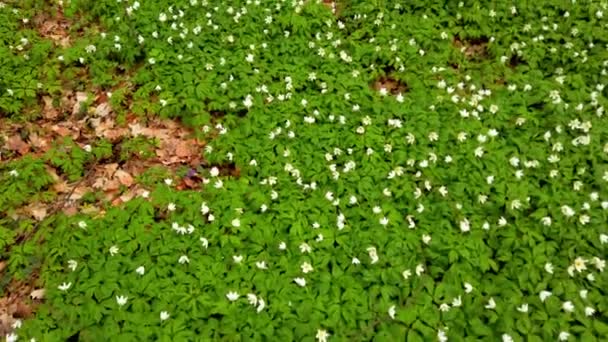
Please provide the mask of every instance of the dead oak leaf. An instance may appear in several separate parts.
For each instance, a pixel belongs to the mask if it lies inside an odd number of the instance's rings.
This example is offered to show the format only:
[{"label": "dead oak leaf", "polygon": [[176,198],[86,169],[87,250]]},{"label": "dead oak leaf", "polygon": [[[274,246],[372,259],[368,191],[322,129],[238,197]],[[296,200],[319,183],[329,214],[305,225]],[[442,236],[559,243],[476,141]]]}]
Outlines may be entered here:
[{"label": "dead oak leaf", "polygon": [[123,170],[117,170],[114,174],[115,178],[123,185],[127,187],[130,187],[133,183],[133,177],[127,172]]},{"label": "dead oak leaf", "polygon": [[29,211],[30,213],[36,220],[41,221],[47,216],[47,209],[44,205],[40,204],[34,204],[29,207]]},{"label": "dead oak leaf", "polygon": [[17,152],[22,155],[26,154],[30,150],[30,146],[18,135],[14,135],[10,137],[9,137],[6,143],[6,147],[10,150],[16,152]]}]

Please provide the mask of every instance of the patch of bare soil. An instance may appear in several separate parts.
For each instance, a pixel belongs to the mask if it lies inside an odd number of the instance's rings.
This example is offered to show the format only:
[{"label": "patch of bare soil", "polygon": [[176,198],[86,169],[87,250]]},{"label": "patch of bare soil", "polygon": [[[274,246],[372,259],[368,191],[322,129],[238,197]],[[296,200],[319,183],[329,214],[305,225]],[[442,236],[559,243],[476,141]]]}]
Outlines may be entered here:
[{"label": "patch of bare soil", "polygon": [[323,0],[322,3],[331,10],[334,15],[338,15],[338,9],[337,2],[334,0]]},{"label": "patch of bare soil", "polygon": [[454,47],[458,48],[464,54],[466,58],[470,59],[479,58],[485,58],[489,57],[489,52],[487,46],[489,42],[488,38],[484,36],[477,38],[473,38],[463,39],[456,35],[453,40]]},{"label": "patch of bare soil", "polygon": [[[0,299],[0,336],[4,336],[13,331],[18,321],[29,318],[33,313],[37,305],[41,303],[44,298],[45,289],[37,288],[33,285],[37,283],[37,274],[33,274],[31,278],[26,281],[21,281],[11,280],[8,284],[2,291]],[[0,276],[4,270],[5,262],[0,260]]]},{"label": "patch of bare soil", "polygon": [[370,85],[372,89],[379,91],[384,88],[389,93],[393,95],[401,94],[405,94],[409,89],[406,83],[396,79],[389,75],[385,76],[382,76],[377,79]]},{"label": "patch of bare soil", "polygon": [[64,16],[62,6],[57,6],[42,12],[34,17],[32,21],[41,37],[48,39],[54,42],[57,46],[66,47],[70,46],[70,38],[69,33],[70,23]]}]

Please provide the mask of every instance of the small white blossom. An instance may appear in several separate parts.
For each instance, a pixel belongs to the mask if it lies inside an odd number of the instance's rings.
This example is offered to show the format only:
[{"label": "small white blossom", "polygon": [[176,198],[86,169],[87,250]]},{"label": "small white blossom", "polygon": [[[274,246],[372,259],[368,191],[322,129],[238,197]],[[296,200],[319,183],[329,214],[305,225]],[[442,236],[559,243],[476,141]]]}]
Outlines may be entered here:
[{"label": "small white blossom", "polygon": [[231,291],[227,293],[226,296],[228,300],[233,302],[237,300],[240,296],[237,292],[233,291]]},{"label": "small white blossom", "polygon": [[416,267],[415,272],[417,276],[420,276],[425,270],[424,265],[420,264],[419,263]]},{"label": "small white blossom", "polygon": [[65,283],[60,284],[58,287],[59,290],[62,291],[67,291],[72,285],[72,283],[71,282],[67,283],[63,282]]},{"label": "small white blossom", "polygon": [[388,310],[389,317],[392,319],[396,318],[395,317],[396,312],[395,305],[392,305]]},{"label": "small white blossom", "polygon": [[306,280],[304,278],[296,277],[298,278],[294,278],[294,282],[296,282],[299,286],[303,287],[306,286]]},{"label": "small white blossom", "polygon": [[543,302],[549,297],[553,294],[552,293],[548,291],[544,290],[540,292],[539,296],[541,301]]},{"label": "small white blossom", "polygon": [[317,340],[317,342],[327,342],[327,340],[330,335],[327,331],[322,329],[318,329],[315,337]]},{"label": "small white blossom", "polygon": [[68,260],[68,267],[71,271],[75,271],[78,265],[78,262],[74,260]]},{"label": "small white blossom", "polygon": [[127,303],[128,299],[128,297],[126,296],[116,296],[116,301],[119,306],[123,306]]}]

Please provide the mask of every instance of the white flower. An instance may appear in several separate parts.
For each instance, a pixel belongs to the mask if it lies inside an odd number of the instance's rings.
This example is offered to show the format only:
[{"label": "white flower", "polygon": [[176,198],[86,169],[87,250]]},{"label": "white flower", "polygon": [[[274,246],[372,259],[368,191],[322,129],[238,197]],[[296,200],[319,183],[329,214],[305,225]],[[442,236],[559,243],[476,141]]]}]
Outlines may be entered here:
[{"label": "white flower", "polygon": [[173,203],[169,203],[168,207],[167,208],[170,212],[171,210],[171,212],[176,210],[176,205]]},{"label": "white flower", "polygon": [[304,278],[298,277],[296,278],[294,278],[294,282],[295,282],[300,286],[302,287],[306,286],[306,280]]},{"label": "white flower", "polygon": [[519,307],[517,307],[517,311],[524,313],[527,313],[529,309],[529,305],[526,303],[523,304]]},{"label": "white flower", "polygon": [[315,336],[318,342],[327,342],[327,339],[330,335],[327,331],[322,329],[318,329],[317,332],[316,336]]},{"label": "white flower", "polygon": [[559,341],[564,341],[568,340],[568,339],[570,335],[568,332],[564,331],[560,332],[558,337]]},{"label": "white flower", "polygon": [[588,291],[583,289],[584,290],[580,290],[579,293],[579,294],[582,299],[586,299],[588,294]]},{"label": "white flower", "polygon": [[593,316],[595,313],[595,309],[594,309],[591,307],[585,307],[584,311],[586,316]]},{"label": "white flower", "polygon": [[136,273],[140,275],[144,275],[145,271],[145,270],[144,266],[142,266],[138,267],[135,271]]},{"label": "white flower", "polygon": [[114,245],[110,247],[109,252],[111,256],[113,256],[119,252],[119,248],[116,246]]},{"label": "white flower", "polygon": [[381,225],[385,226],[389,223],[389,219],[386,217],[384,217],[380,219],[379,222]]},{"label": "white flower", "polygon": [[13,169],[14,170],[9,171],[9,175],[13,177],[17,177],[19,176],[19,172],[18,171]]},{"label": "white flower", "polygon": [[462,305],[462,301],[461,296],[457,296],[459,297],[454,298],[452,302],[452,306],[455,307],[460,307]]},{"label": "white flower", "polygon": [[424,265],[420,264],[419,263],[416,267],[415,272],[417,276],[420,276],[425,270]]},{"label": "white flower", "polygon": [[18,339],[18,335],[14,334],[15,333],[11,333],[6,335],[6,342],[16,342]]},{"label": "white flower", "polygon": [[443,312],[448,312],[450,310],[450,306],[448,304],[444,303],[443,303],[439,306],[439,310]]},{"label": "white flower", "polygon": [[571,301],[567,301],[562,304],[562,309],[566,312],[570,312],[574,311],[574,306]]},{"label": "white flower", "polygon": [[469,283],[464,283],[465,294],[466,293],[471,293],[474,289],[474,287]]},{"label": "white flower", "polygon": [[392,319],[396,318],[395,317],[396,312],[395,305],[392,305],[388,310],[389,317]]},{"label": "white flower", "polygon": [[361,263],[359,259],[355,257],[353,257],[352,260],[352,264],[355,265],[359,265]]},{"label": "white flower", "polygon": [[73,260],[68,260],[68,267],[71,271],[75,271],[78,265],[77,261]]},{"label": "white flower", "polygon": [[513,342],[513,338],[511,336],[507,334],[503,334],[502,337],[502,342]]},{"label": "white flower", "polygon": [[543,302],[549,297],[553,294],[552,293],[548,291],[544,290],[540,292],[539,296],[541,301]]},{"label": "white flower", "polygon": [[267,265],[265,261],[260,261],[256,262],[256,267],[258,267],[260,269],[267,269]]},{"label": "white flower", "polygon": [[407,269],[402,272],[402,275],[406,281],[407,280],[411,277],[412,274],[410,270],[408,269]]},{"label": "white flower", "polygon": [[239,264],[242,262],[243,258],[243,256],[241,255],[234,255],[233,258],[234,263]]},{"label": "white flower", "polygon": [[428,234],[423,234],[422,239],[422,240],[425,244],[429,244],[431,240],[431,236],[427,235]]},{"label": "white flower", "polygon": [[300,244],[299,248],[302,254],[303,253],[309,253],[313,250],[312,249],[308,244],[303,242],[303,243]]},{"label": "white flower", "polygon": [[237,292],[233,291],[231,291],[226,294],[227,299],[231,301],[236,301],[240,296]]},{"label": "white flower", "polygon": [[608,243],[608,235],[606,234],[600,234],[599,239],[601,244],[604,244]]},{"label": "white flower", "polygon": [[240,227],[241,223],[240,224],[240,219],[236,218],[237,219],[233,219],[231,223],[234,227]]},{"label": "white flower", "polygon": [[262,311],[265,307],[265,302],[262,298],[258,298],[258,305],[256,309],[257,314],[258,313]]},{"label": "white flower", "polygon": [[586,266],[586,260],[580,257],[578,257],[574,260],[574,264],[573,265],[575,270],[580,273],[581,272],[587,269]]},{"label": "white flower", "polygon": [[286,250],[287,247],[285,242],[280,242],[279,246],[277,247],[281,250]]},{"label": "white flower", "polygon": [[126,296],[116,296],[116,301],[119,306],[123,306],[127,303],[128,297]]},{"label": "white flower", "polygon": [[566,205],[565,205],[561,207],[561,210],[562,214],[566,216],[566,217],[570,217],[574,215],[575,213],[575,211],[570,207]]},{"label": "white flower", "polygon": [[302,272],[306,274],[307,273],[312,272],[314,270],[310,263],[306,262],[304,262],[301,266],[301,268]]},{"label": "white flower", "polygon": [[208,240],[206,238],[202,237],[201,236],[200,241],[201,243],[204,248],[207,249],[209,244]]},{"label": "white flower", "polygon": [[243,101],[243,105],[247,108],[249,108],[253,106],[253,99],[251,95],[247,95],[245,99]]},{"label": "white flower", "polygon": [[440,329],[439,328],[437,335],[437,337],[439,342],[447,342],[448,340],[447,336],[444,330]]},{"label": "white flower", "polygon": [[603,268],[604,269],[606,264],[605,260],[601,259],[597,257],[593,257],[591,261],[591,263],[595,265],[597,269],[601,272],[603,272]]},{"label": "white flower", "polygon": [[499,227],[500,225],[501,227],[506,225],[507,224],[507,220],[503,217],[501,216],[499,219],[498,223]]},{"label": "white flower", "polygon": [[160,319],[161,321],[165,321],[165,320],[169,319],[170,315],[167,311],[161,311],[160,314]]},{"label": "white flower", "polygon": [[464,219],[460,221],[460,228],[462,232],[466,232],[470,231],[470,224],[468,220],[469,219]]},{"label": "white flower", "polygon": [[248,293],[250,294],[247,294],[247,298],[250,305],[257,306],[258,299],[256,295],[252,293]]},{"label": "white flower", "polygon": [[182,255],[178,260],[179,263],[182,264],[189,263],[190,261],[188,257],[186,255]]},{"label": "white flower", "polygon": [[371,260],[371,264],[373,264],[377,263],[379,259],[377,255],[377,252],[375,247],[368,247],[367,250],[369,256]]},{"label": "white flower", "polygon": [[492,309],[496,308],[496,304],[494,299],[493,298],[489,298],[491,299],[489,300],[487,305],[484,307],[487,309]]},{"label": "white flower", "polygon": [[553,274],[553,265],[550,263],[546,263],[544,267],[545,271],[550,274]]},{"label": "white flower", "polygon": [[63,282],[65,283],[63,283],[57,287],[61,291],[66,291],[70,288],[72,284],[71,282],[67,283]]}]

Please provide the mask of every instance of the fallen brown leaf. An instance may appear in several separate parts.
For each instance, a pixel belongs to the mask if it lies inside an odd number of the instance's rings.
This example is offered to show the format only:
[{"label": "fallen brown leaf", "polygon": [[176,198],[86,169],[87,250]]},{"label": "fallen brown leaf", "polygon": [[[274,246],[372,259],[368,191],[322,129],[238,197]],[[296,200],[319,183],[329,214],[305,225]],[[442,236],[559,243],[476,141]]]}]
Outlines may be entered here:
[{"label": "fallen brown leaf", "polygon": [[39,289],[36,289],[31,292],[30,295],[31,298],[36,300],[40,300],[44,298],[45,294],[45,289],[43,288]]},{"label": "fallen brown leaf", "polygon": [[17,152],[22,155],[26,154],[30,149],[30,147],[27,143],[23,141],[19,135],[14,135],[10,137],[9,137],[6,143],[7,147],[9,150]]},{"label": "fallen brown leaf", "polygon": [[99,117],[105,117],[110,113],[111,109],[109,103],[105,102],[100,104],[95,108],[95,114]]},{"label": "fallen brown leaf", "polygon": [[40,204],[35,204],[31,206],[30,207],[30,213],[36,220],[41,221],[47,216],[47,209],[44,205]]},{"label": "fallen brown leaf", "polygon": [[79,113],[81,109],[82,104],[85,102],[86,102],[88,96],[87,93],[83,92],[76,92],[76,96],[75,99],[76,101],[72,109],[72,114],[75,115]]},{"label": "fallen brown leaf", "polygon": [[51,97],[47,96],[43,96],[44,107],[43,110],[42,114],[45,119],[49,119],[51,120],[57,118],[58,114],[58,112],[54,107],[52,101],[53,101]]},{"label": "fallen brown leaf", "polygon": [[127,187],[130,187],[133,183],[133,178],[130,174],[123,170],[117,170],[115,173],[115,177],[120,183],[121,184]]}]

